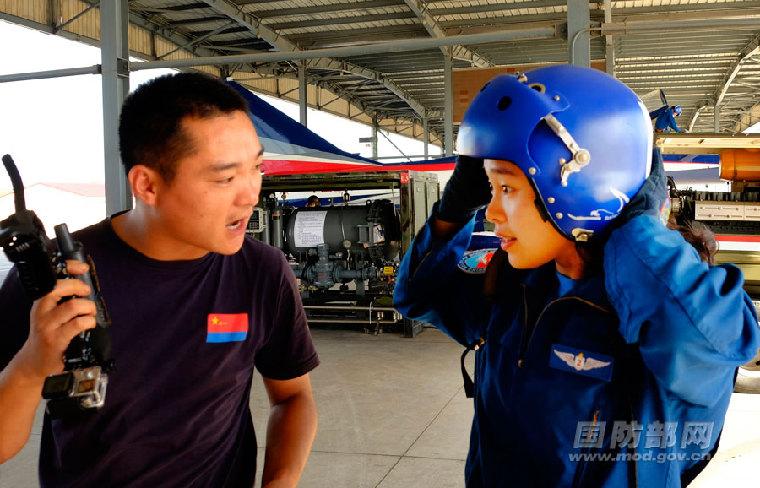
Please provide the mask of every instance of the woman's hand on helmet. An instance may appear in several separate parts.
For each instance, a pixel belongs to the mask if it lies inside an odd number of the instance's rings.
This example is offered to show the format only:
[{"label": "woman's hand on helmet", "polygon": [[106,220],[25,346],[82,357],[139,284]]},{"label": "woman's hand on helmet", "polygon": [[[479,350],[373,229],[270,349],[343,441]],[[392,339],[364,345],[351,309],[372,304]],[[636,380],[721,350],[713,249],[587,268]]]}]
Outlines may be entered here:
[{"label": "woman's hand on helmet", "polygon": [[439,205],[437,217],[441,220],[452,223],[461,224],[470,220],[478,210],[488,204],[491,198],[491,190],[488,178],[485,173],[482,159],[459,155],[452,175],[445,186]]},{"label": "woman's hand on helmet", "polygon": [[640,189],[631,199],[626,205],[621,213],[616,219],[616,224],[621,225],[631,220],[639,215],[646,214],[655,216],[659,216],[667,199],[669,198],[667,179],[661,154],[659,149],[654,148],[652,158],[652,165],[650,174]]}]

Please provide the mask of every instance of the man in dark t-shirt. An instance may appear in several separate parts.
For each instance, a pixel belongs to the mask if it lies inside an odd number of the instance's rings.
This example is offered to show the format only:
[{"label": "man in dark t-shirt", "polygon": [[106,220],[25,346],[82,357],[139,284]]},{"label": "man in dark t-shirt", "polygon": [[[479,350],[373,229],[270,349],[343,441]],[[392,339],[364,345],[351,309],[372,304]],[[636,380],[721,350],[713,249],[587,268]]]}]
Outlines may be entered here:
[{"label": "man in dark t-shirt", "polygon": [[[222,82],[202,74],[178,74],[158,78],[138,88],[125,102],[120,121],[120,150],[137,207],[75,233],[96,266],[103,297],[109,311],[116,370],[110,374],[105,406],[77,421],[44,418],[39,469],[42,486],[251,487],[254,481],[257,447],[248,403],[254,366],[262,374],[271,405],[262,485],[270,487],[296,487],[316,432],[316,413],[308,374],[318,363],[293,275],[281,251],[246,237],[245,228],[260,193],[262,149],[248,115],[246,101]],[[0,300],[0,463],[20,450],[28,438],[45,376],[62,371],[62,354],[73,335],[94,326],[94,308],[85,285],[78,280],[61,280],[52,293],[32,303],[27,299],[14,268],[3,283]],[[85,273],[86,264],[69,261],[69,272]],[[81,297],[60,303],[65,296]]]}]

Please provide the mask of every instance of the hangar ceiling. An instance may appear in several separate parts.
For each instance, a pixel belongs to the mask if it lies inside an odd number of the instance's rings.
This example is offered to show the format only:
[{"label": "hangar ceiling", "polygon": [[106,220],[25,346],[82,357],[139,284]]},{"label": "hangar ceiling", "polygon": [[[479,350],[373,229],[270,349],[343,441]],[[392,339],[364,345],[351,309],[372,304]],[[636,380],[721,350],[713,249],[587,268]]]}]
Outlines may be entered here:
[{"label": "hangar ceiling", "polygon": [[[523,1],[519,0],[289,0],[135,0],[129,2],[129,52],[145,60],[163,60],[277,51],[301,51],[402,39],[438,38],[495,31],[554,27],[554,35],[451,48],[453,68],[507,66],[567,62],[567,2],[558,0]],[[698,132],[714,132],[714,105],[718,105],[720,132],[738,133],[758,120],[760,93],[760,1],[670,0],[616,0],[591,3],[591,60],[601,60],[614,55],[614,74],[642,96],[663,88],[670,103],[684,106],[680,124]],[[319,58],[301,62],[241,63],[202,68],[219,75],[232,76],[255,91],[297,101],[299,63],[306,63],[309,105],[368,124],[376,117],[381,128],[422,139],[424,117],[428,121],[432,142],[441,144],[444,130],[444,58],[449,48],[434,48],[411,52],[354,55],[340,58]],[[0,0],[0,18],[96,45],[99,37],[99,2],[75,0]]]}]

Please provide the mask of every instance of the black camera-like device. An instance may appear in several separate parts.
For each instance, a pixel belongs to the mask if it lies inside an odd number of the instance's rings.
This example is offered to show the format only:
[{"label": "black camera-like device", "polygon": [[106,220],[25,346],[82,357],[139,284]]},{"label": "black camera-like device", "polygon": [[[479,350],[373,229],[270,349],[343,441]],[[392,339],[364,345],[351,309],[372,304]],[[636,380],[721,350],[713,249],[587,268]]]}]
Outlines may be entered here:
[{"label": "black camera-like device", "polygon": [[[114,364],[111,354],[110,329],[110,319],[101,296],[94,263],[87,257],[81,244],[73,239],[65,223],[55,226],[57,244],[48,238],[42,223],[33,211],[26,209],[23,184],[14,161],[8,154],[1,158],[13,184],[15,213],[0,222],[0,245],[10,261],[17,267],[20,281],[30,300],[34,301],[51,292],[59,279],[80,279],[90,286],[91,292],[89,298],[95,302],[97,311],[95,328],[84,331],[73,338],[64,354],[64,371],[60,374],[49,376],[44,383],[42,395],[47,400],[46,411],[54,418],[71,418],[104,406],[108,381],[108,373],[113,370]],[[89,272],[83,275],[68,275],[65,261],[70,259],[89,263]]]}]

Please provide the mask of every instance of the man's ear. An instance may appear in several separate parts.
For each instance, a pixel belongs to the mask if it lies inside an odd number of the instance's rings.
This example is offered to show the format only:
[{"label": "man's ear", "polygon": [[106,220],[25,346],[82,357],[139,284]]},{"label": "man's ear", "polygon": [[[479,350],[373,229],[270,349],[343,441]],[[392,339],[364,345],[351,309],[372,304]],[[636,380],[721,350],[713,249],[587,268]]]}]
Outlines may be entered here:
[{"label": "man's ear", "polygon": [[138,164],[133,166],[128,173],[127,178],[130,184],[131,190],[135,198],[150,206],[156,205],[158,191],[163,181],[159,173],[153,169],[147,166]]}]

